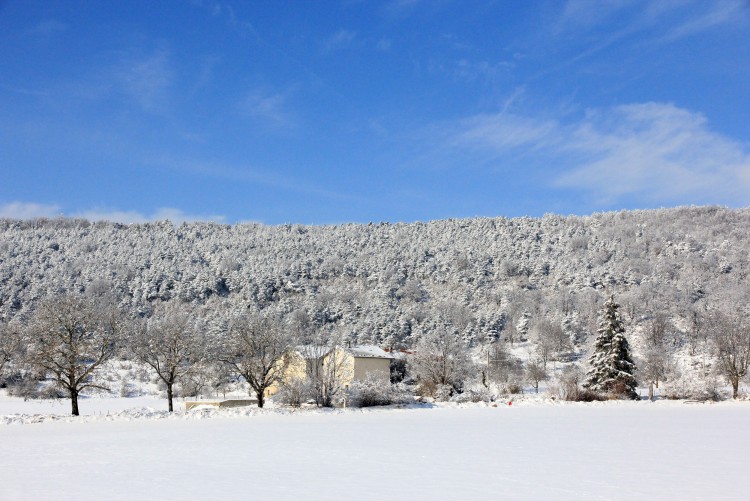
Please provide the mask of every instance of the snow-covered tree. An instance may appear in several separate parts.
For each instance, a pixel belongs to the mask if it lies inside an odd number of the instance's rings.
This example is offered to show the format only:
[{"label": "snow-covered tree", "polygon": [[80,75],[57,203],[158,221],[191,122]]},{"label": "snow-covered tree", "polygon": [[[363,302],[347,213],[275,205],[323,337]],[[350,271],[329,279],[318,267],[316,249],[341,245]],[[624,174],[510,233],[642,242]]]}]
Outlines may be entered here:
[{"label": "snow-covered tree", "polygon": [[221,341],[221,345],[218,349],[220,361],[228,366],[232,372],[244,378],[250,386],[256,397],[260,408],[264,406],[266,390],[273,385],[281,382],[286,367],[285,356],[292,345],[292,339],[277,317],[266,315],[246,313],[234,318],[225,337]]},{"label": "snow-covered tree", "polygon": [[538,393],[539,385],[540,382],[548,378],[548,374],[544,365],[540,360],[532,360],[527,363],[525,370],[525,375],[527,380],[533,385],[535,389],[535,393]]},{"label": "snow-covered tree", "polygon": [[166,386],[169,412],[173,412],[174,385],[184,380],[193,372],[201,367],[207,356],[206,343],[197,328],[195,319],[188,311],[186,304],[163,308],[159,310],[136,332],[131,349],[137,360],[149,366]]},{"label": "snow-covered tree", "polygon": [[23,342],[26,348],[25,362],[35,372],[45,375],[57,386],[68,394],[71,401],[72,415],[79,416],[78,398],[81,392],[89,388],[108,389],[98,378],[99,368],[116,354],[121,325],[118,315],[109,315],[94,308],[91,301],[79,295],[65,294],[47,298],[34,313],[24,333]]},{"label": "snow-covered tree", "polygon": [[593,351],[589,360],[590,368],[587,373],[584,387],[594,391],[615,394],[630,398],[637,398],[635,372],[636,367],[631,357],[629,345],[625,335],[625,327],[618,311],[619,305],[614,301],[614,296],[610,296],[602,311],[599,325],[598,334],[595,340]]},{"label": "snow-covered tree", "polygon": [[343,336],[340,331],[329,333],[325,342],[322,337],[314,344],[299,347],[300,352],[304,358],[310,362],[307,366],[307,375],[308,389],[316,403],[320,407],[332,407],[345,397],[346,384],[353,379],[353,368],[342,347],[347,344],[343,341]]},{"label": "snow-covered tree", "polygon": [[2,381],[5,371],[12,361],[17,360],[21,352],[22,345],[21,336],[18,325],[8,324],[4,322],[0,322],[0,381]]},{"label": "snow-covered tree", "polygon": [[462,341],[456,333],[444,327],[440,326],[422,337],[416,348],[416,354],[409,359],[408,365],[410,374],[418,381],[424,392],[432,395],[437,391],[446,391],[450,393],[461,391],[470,371],[470,361]]},{"label": "snow-covered tree", "polygon": [[740,380],[746,376],[750,367],[750,327],[737,315],[731,315],[719,312],[715,312],[711,320],[712,335],[719,363],[719,369],[731,384],[734,399],[738,398],[739,384]]}]

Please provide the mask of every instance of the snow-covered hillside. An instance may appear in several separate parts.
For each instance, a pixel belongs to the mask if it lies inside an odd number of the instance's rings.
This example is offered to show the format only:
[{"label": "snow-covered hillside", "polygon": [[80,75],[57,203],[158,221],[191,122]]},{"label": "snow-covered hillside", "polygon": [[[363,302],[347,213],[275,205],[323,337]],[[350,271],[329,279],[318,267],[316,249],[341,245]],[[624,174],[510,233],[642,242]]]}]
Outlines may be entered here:
[{"label": "snow-covered hillside", "polygon": [[[168,222],[126,225],[78,220],[0,221],[0,317],[23,328],[41,301],[67,291],[93,297],[112,296],[131,317],[149,317],[163,303],[187,305],[190,315],[199,321],[198,335],[213,341],[225,333],[230,319],[239,312],[269,312],[284,319],[284,328],[300,339],[320,339],[335,334],[342,343],[376,344],[384,348],[414,348],[424,337],[446,329],[462,340],[465,350],[478,363],[502,360],[506,388],[519,389],[520,372],[533,360],[555,377],[587,358],[604,298],[615,294],[642,376],[649,367],[649,378],[668,385],[662,392],[685,397],[698,392],[711,393],[720,383],[711,336],[718,328],[707,323],[712,312],[720,310],[738,315],[750,302],[750,211],[708,207],[603,213],[584,217],[547,215],[541,218],[444,220],[426,223],[319,226],[192,223],[175,226]],[[152,376],[142,367],[132,366],[107,376],[110,388],[123,395],[137,395]],[[558,382],[536,381],[544,388]],[[131,342],[126,331],[123,345]]]}]

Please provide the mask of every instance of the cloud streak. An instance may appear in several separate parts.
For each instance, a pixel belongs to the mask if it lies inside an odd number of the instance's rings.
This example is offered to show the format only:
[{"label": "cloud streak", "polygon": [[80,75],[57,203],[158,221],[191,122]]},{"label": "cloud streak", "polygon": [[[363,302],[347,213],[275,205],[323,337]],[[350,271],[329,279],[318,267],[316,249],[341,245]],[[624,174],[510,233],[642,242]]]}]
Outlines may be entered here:
[{"label": "cloud streak", "polygon": [[332,52],[350,47],[354,42],[357,34],[354,31],[342,29],[332,35],[324,42],[323,47],[324,52]]},{"label": "cloud streak", "polygon": [[173,73],[171,67],[169,50],[161,48],[146,56],[140,57],[127,57],[114,69],[115,77],[127,95],[141,105],[145,111],[154,111],[162,108],[168,95],[168,90],[173,80]]},{"label": "cloud streak", "polygon": [[359,197],[349,194],[344,194],[321,188],[306,180],[293,178],[276,173],[270,170],[264,170],[246,166],[232,165],[220,162],[181,159],[163,156],[148,162],[155,165],[180,172],[237,182],[254,184],[289,192],[310,195],[333,200],[354,201],[360,201]]},{"label": "cloud streak", "polygon": [[95,209],[83,211],[72,214],[72,217],[83,218],[92,221],[109,221],[129,224],[168,220],[174,224],[180,224],[184,222],[207,221],[222,223],[226,223],[226,217],[222,215],[204,215],[187,213],[179,209],[166,207],[158,209],[151,214],[145,214],[135,211],[125,211],[105,209]]},{"label": "cloud streak", "polygon": [[599,203],[611,204],[632,199],[654,203],[717,203],[733,205],[750,204],[750,147],[711,130],[704,116],[671,104],[650,102],[625,105],[588,111],[582,119],[566,123],[557,120],[536,118],[505,113],[475,116],[459,122],[459,133],[454,133],[450,143],[452,147],[471,151],[485,161],[501,164],[519,153],[538,162],[558,166],[550,185],[555,188],[580,190],[586,192]]},{"label": "cloud streak", "polygon": [[227,218],[222,215],[212,215],[190,214],[176,208],[159,208],[149,215],[136,211],[126,211],[114,209],[98,208],[68,213],[63,212],[62,207],[56,204],[48,204],[14,201],[0,206],[0,218],[25,220],[41,218],[69,217],[86,219],[90,221],[108,221],[129,224],[168,220],[175,224],[179,224],[183,222],[202,221],[209,221],[221,223],[225,223]]},{"label": "cloud streak", "polygon": [[739,0],[728,0],[717,2],[706,2],[708,9],[699,15],[688,19],[682,23],[670,29],[661,40],[669,43],[730,23],[734,22],[743,17],[743,11],[747,14],[750,4]]},{"label": "cloud streak", "polygon": [[240,102],[239,107],[242,113],[245,115],[258,120],[274,128],[286,128],[293,127],[296,122],[292,114],[287,108],[287,95],[281,93],[267,92],[257,89],[252,91]]},{"label": "cloud streak", "polygon": [[61,206],[54,204],[45,204],[14,201],[0,206],[0,217],[11,219],[22,219],[47,218],[57,217],[61,215]]}]

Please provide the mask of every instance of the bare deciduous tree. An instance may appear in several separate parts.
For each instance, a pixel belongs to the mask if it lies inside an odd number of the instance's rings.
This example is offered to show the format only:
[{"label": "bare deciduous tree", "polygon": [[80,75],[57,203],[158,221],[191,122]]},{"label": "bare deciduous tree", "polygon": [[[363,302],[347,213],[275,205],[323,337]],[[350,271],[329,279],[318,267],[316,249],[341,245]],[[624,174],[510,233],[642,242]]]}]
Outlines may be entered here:
[{"label": "bare deciduous tree", "polygon": [[433,392],[440,387],[449,387],[451,392],[462,390],[464,382],[468,376],[470,364],[465,347],[456,334],[441,326],[422,337],[416,348],[416,353],[409,361],[409,371],[419,382],[421,386],[429,391]]},{"label": "bare deciduous tree", "polygon": [[711,319],[711,327],[713,331],[713,339],[720,368],[723,374],[729,381],[732,386],[734,400],[738,395],[739,383],[742,378],[747,375],[750,364],[750,328],[736,315],[731,315],[715,311]]},{"label": "bare deciduous tree", "polygon": [[641,379],[649,382],[649,399],[653,401],[654,395],[654,387],[659,388],[660,382],[666,381],[673,369],[672,355],[665,345],[660,345],[647,348],[639,365],[639,376]]},{"label": "bare deciduous tree", "polygon": [[667,331],[669,327],[669,320],[667,314],[659,310],[653,317],[648,324],[645,330],[645,340],[648,346],[653,348],[656,347],[663,347],[666,343]]},{"label": "bare deciduous tree", "polygon": [[0,322],[0,377],[2,377],[8,365],[18,358],[22,350],[21,334],[17,325]]},{"label": "bare deciduous tree", "polygon": [[542,319],[537,321],[532,329],[533,335],[533,339],[536,344],[536,351],[542,363],[545,370],[550,359],[556,359],[570,348],[569,336],[567,336],[559,323],[552,322],[546,319]]},{"label": "bare deciduous tree", "polygon": [[278,319],[266,316],[245,314],[234,319],[230,326],[224,345],[220,349],[219,359],[228,366],[231,370],[245,379],[255,394],[260,408],[264,406],[266,390],[273,385],[280,383],[284,375],[286,367],[286,354],[292,346],[291,338],[284,330]]},{"label": "bare deciduous tree", "polygon": [[173,405],[174,385],[185,378],[199,367],[206,357],[207,353],[205,343],[197,328],[195,320],[187,311],[186,306],[157,312],[139,328],[133,341],[132,351],[136,359],[152,368],[166,386],[169,412],[173,412]]},{"label": "bare deciduous tree", "polygon": [[528,362],[525,369],[526,379],[533,384],[536,393],[538,393],[539,385],[540,382],[548,378],[548,374],[544,365],[540,360],[534,360]]},{"label": "bare deciduous tree", "polygon": [[91,301],[79,296],[68,294],[45,300],[35,312],[25,332],[24,341],[27,347],[26,362],[33,370],[43,374],[54,382],[60,388],[67,392],[71,400],[72,415],[79,416],[78,397],[82,391],[89,388],[109,389],[96,381],[97,370],[115,355],[121,322],[120,318],[115,312],[99,311]]},{"label": "bare deciduous tree", "polygon": [[299,348],[302,355],[307,361],[307,376],[309,383],[309,388],[317,405],[321,407],[332,407],[343,396],[347,383],[353,379],[353,368],[350,358],[345,355],[341,334],[333,334],[326,343],[320,342],[316,344],[308,345]]},{"label": "bare deciduous tree", "polygon": [[523,369],[521,360],[514,356],[507,348],[506,343],[502,342],[492,343],[488,348],[487,357],[487,374],[485,386],[489,387],[488,383],[491,382],[502,384],[506,388],[519,385],[523,375]]}]

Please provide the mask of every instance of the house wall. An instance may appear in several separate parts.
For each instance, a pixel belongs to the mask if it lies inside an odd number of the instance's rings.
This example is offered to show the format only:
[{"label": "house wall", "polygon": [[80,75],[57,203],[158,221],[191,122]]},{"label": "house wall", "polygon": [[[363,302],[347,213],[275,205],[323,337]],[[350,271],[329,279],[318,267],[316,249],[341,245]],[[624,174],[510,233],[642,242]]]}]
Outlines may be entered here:
[{"label": "house wall", "polygon": [[[278,362],[279,365],[284,367],[283,374],[284,381],[289,382],[293,380],[304,380],[308,374],[308,364],[310,361],[305,359],[295,352],[290,352],[285,355],[284,359]],[[280,385],[275,383],[266,389],[266,397],[276,394],[280,389]]]},{"label": "house wall", "polygon": [[[304,380],[311,374],[321,371],[336,370],[338,379],[343,384],[348,386],[353,381],[365,380],[368,374],[373,374],[385,381],[390,381],[390,359],[363,357],[354,357],[345,350],[338,348],[328,354],[321,360],[306,359],[294,352],[288,354],[285,362],[284,380],[288,382],[294,380]],[[279,385],[275,384],[267,389],[266,396],[275,395],[279,390]]]},{"label": "house wall", "polygon": [[324,360],[324,365],[327,375],[331,375],[336,374],[336,379],[345,385],[349,385],[355,376],[355,360],[347,351],[337,348],[327,355]]},{"label": "house wall", "polygon": [[369,372],[386,381],[390,380],[390,359],[376,358],[358,358],[354,358],[354,380],[364,380]]}]

